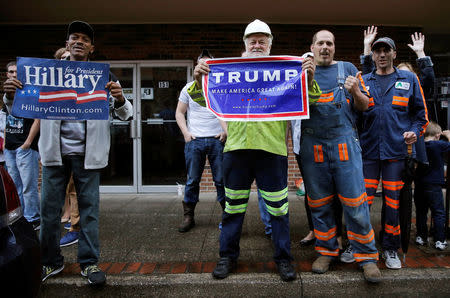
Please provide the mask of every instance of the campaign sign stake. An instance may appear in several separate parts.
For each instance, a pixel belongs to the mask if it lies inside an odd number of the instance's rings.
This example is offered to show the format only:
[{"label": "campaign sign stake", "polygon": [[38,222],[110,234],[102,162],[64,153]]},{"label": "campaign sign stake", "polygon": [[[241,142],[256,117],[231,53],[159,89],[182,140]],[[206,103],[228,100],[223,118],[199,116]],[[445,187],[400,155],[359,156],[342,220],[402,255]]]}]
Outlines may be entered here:
[{"label": "campaign sign stake", "polygon": [[302,64],[303,58],[292,56],[268,56],[255,58],[237,58],[211,59],[206,61],[210,69],[209,74],[204,76],[202,83],[207,107],[219,118],[226,121],[271,121],[301,119],[309,118],[307,81],[306,72],[302,72]]},{"label": "campaign sign stake", "polygon": [[23,88],[16,90],[12,111],[12,115],[24,118],[30,118],[64,120],[89,120],[94,119],[107,120],[109,116],[109,92],[105,87],[109,79],[109,64],[86,62],[33,58],[17,57],[17,68],[18,80],[22,82]]}]

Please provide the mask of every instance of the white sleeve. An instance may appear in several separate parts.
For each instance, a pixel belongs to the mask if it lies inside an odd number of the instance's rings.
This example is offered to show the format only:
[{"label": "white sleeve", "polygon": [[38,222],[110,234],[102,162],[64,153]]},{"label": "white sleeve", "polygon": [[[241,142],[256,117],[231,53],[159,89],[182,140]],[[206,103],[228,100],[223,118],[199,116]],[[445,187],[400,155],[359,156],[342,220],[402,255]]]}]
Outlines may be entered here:
[{"label": "white sleeve", "polygon": [[184,86],[184,87],[180,93],[179,97],[179,101],[180,101],[188,105],[189,105],[190,96],[189,95],[187,91],[191,84],[189,82],[188,84]]}]

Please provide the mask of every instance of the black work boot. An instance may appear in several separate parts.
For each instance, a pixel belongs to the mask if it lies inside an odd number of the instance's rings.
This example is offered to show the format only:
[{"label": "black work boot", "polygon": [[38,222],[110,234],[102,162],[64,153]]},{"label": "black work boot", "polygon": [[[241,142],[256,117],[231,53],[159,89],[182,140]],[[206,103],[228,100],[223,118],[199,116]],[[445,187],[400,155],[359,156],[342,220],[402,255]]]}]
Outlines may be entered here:
[{"label": "black work boot", "polygon": [[290,261],[286,260],[281,260],[277,265],[279,273],[280,276],[283,281],[291,281],[296,279],[297,275],[295,270],[292,265]]},{"label": "black work boot", "polygon": [[222,211],[225,211],[225,199],[224,199],[220,202],[218,203],[221,205]]},{"label": "black work boot", "polygon": [[225,278],[235,269],[236,265],[236,261],[228,257],[221,257],[217,263],[217,264],[213,272],[212,271],[212,276],[217,279],[223,279]]},{"label": "black work boot", "polygon": [[179,226],[178,231],[182,233],[187,232],[192,228],[195,226],[194,213],[195,208],[196,204],[194,203],[187,203],[183,201],[182,201],[184,213],[184,218],[182,224]]}]

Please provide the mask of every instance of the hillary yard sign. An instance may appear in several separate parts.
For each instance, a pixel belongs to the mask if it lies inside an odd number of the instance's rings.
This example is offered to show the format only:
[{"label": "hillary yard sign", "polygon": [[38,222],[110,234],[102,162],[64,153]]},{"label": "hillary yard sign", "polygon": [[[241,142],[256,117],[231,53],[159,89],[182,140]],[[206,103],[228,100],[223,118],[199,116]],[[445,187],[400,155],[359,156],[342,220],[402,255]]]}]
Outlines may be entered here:
[{"label": "hillary yard sign", "polygon": [[303,58],[292,56],[269,56],[271,57],[247,58],[231,58],[206,60],[211,70],[208,75],[203,76],[203,88],[207,106],[218,118],[227,121],[272,121],[298,119],[309,119],[307,80],[306,72],[302,72],[302,64]]},{"label": "hillary yard sign", "polygon": [[16,90],[12,111],[12,115],[27,118],[52,119],[66,120],[89,120],[94,119],[107,120],[109,116],[109,91],[105,87],[109,80],[109,65],[102,63],[83,62],[60,60],[17,57],[17,68],[18,80],[22,82],[23,88]]}]

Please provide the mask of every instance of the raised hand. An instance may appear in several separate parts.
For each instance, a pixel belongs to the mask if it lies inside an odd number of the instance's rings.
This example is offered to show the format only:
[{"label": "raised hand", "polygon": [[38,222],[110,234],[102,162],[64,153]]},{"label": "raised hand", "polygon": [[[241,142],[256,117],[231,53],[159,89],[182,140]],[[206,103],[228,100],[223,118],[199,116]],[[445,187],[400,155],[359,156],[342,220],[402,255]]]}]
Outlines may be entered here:
[{"label": "raised hand", "polygon": [[371,46],[377,34],[377,27],[372,25],[367,27],[367,30],[364,30],[364,55],[369,55],[371,51]]},{"label": "raised hand", "polygon": [[413,44],[408,44],[408,48],[409,46],[416,54],[418,58],[422,58],[425,57],[424,49],[425,35],[419,32],[420,33],[415,32],[415,33],[411,35],[412,43]]}]

